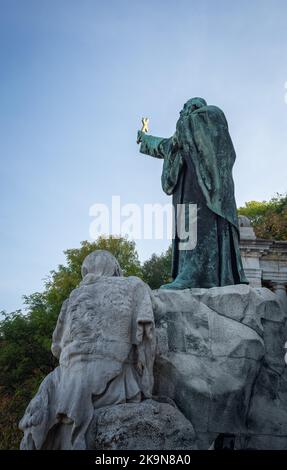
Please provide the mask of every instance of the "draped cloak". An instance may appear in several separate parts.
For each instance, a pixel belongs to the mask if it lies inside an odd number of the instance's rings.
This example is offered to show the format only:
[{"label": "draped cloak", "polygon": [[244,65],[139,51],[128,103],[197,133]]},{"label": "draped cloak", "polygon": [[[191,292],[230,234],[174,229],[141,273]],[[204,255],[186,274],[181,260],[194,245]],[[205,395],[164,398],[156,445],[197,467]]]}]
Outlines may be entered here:
[{"label": "draped cloak", "polygon": [[162,175],[162,187],[165,193],[173,196],[173,201],[175,220],[177,215],[177,204],[197,204],[197,246],[192,250],[179,250],[179,238],[176,230],[173,241],[172,272],[172,278],[180,281],[183,287],[201,287],[205,288],[242,283],[248,283],[243,270],[239,246],[239,232],[232,174],[232,169],[236,156],[224,113],[216,106],[203,105],[199,108],[188,112],[182,112],[177,124],[176,133],[170,138],[161,138],[141,133],[141,141],[140,152],[158,158],[164,159]]}]

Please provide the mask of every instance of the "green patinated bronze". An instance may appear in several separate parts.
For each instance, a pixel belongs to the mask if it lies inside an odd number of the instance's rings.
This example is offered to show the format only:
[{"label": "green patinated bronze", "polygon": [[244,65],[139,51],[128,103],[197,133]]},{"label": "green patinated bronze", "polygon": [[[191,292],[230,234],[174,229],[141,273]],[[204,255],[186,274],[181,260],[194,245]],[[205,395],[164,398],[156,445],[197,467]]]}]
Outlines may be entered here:
[{"label": "green patinated bronze", "polygon": [[162,138],[149,135],[141,131],[137,132],[140,145],[140,152],[154,157],[163,159],[162,186],[165,193],[173,196],[173,203],[176,221],[178,204],[197,204],[197,246],[192,250],[179,250],[179,244],[180,240],[176,230],[173,242],[172,273],[173,282],[161,287],[179,289],[199,287],[206,288],[243,283],[248,283],[243,270],[239,246],[239,232],[232,174],[232,168],[236,157],[232,141],[229,134],[227,121],[223,112],[217,106],[210,106],[201,98],[193,98],[185,104],[176,126],[176,133],[170,138]]}]

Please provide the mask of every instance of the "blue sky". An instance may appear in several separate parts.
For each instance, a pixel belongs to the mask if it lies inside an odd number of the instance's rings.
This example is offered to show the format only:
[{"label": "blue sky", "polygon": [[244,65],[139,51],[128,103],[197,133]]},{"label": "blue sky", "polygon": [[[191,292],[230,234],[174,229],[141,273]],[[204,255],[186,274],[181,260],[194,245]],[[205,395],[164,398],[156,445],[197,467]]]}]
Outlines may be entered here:
[{"label": "blue sky", "polygon": [[[0,155],[1,159],[0,212],[0,309],[12,310],[22,306],[21,296],[41,289],[44,277],[64,259],[63,249],[79,246],[81,240],[89,239],[89,207],[95,203],[111,204],[111,195],[120,195],[123,203],[165,203],[170,201],[162,192],[160,184],[161,162],[139,154],[135,139],[141,116],[150,116],[150,133],[167,137],[173,134],[181,105],[192,96],[203,96],[209,103],[219,105],[226,113],[237,154],[237,160],[234,170],[237,205],[252,199],[263,200],[286,190],[286,161],[287,87],[287,39],[286,34],[287,0],[243,0],[236,2],[217,0],[133,0],[0,0]],[[137,243],[141,260],[166,248],[169,241],[142,241]]]}]

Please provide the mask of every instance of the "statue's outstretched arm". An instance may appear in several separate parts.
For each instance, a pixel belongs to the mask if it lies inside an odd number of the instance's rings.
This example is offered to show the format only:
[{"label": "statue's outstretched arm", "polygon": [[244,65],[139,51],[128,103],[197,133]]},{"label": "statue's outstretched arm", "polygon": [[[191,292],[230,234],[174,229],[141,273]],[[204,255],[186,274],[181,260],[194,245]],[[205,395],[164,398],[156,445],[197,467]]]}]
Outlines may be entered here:
[{"label": "statue's outstretched arm", "polygon": [[163,138],[150,135],[142,132],[140,138],[140,151],[141,153],[149,155],[153,157],[162,159],[166,158],[168,148],[171,142],[172,138]]}]

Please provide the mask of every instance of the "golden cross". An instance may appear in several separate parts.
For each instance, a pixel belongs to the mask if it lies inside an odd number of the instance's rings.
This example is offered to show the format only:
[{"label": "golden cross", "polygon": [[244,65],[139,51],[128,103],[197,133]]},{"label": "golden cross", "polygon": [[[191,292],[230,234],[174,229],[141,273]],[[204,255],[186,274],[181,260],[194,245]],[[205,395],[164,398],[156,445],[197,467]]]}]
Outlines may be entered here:
[{"label": "golden cross", "polygon": [[148,127],[149,119],[150,118],[144,117],[142,119],[142,125],[143,123],[141,131],[145,133],[149,132],[148,131]]}]

